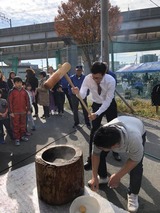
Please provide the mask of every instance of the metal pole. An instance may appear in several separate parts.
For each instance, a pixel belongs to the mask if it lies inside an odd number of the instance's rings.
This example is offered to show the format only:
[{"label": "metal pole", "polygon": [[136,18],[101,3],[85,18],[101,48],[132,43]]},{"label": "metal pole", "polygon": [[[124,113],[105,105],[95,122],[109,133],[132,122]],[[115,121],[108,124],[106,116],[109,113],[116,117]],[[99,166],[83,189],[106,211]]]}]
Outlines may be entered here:
[{"label": "metal pole", "polygon": [[10,18],[9,20],[10,24],[10,28],[12,28],[12,22]]},{"label": "metal pole", "polygon": [[45,39],[46,53],[46,63],[47,71],[49,66],[48,59],[48,48],[47,37],[47,33],[45,31]]},{"label": "metal pole", "polygon": [[109,67],[109,49],[108,32],[108,24],[109,20],[108,11],[108,0],[101,0],[101,53],[102,61],[107,62]]},{"label": "metal pole", "polygon": [[3,73],[3,61],[2,56],[3,52],[1,51],[0,50],[0,54],[1,58],[0,56],[1,62],[1,70]]}]

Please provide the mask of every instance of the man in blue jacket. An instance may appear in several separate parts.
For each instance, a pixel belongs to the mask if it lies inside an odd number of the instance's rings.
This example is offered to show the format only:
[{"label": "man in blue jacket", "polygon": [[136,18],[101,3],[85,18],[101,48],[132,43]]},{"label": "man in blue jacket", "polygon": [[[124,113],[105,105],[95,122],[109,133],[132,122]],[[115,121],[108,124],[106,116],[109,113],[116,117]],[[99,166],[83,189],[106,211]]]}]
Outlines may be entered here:
[{"label": "man in blue jacket", "polygon": [[[77,128],[80,123],[79,119],[78,110],[79,103],[80,103],[82,108],[84,117],[85,123],[89,129],[90,127],[90,122],[88,117],[88,113],[79,100],[76,95],[72,93],[71,87],[69,87],[69,93],[71,97],[73,113],[74,117],[74,123],[73,128]],[[84,79],[85,79],[85,75],[83,73],[83,68],[80,64],[80,66],[76,66],[75,73],[75,74],[70,77],[72,82],[73,82],[74,86],[79,88],[80,89]],[[87,100],[85,99],[87,99],[85,96],[84,101],[86,104],[87,106]]]}]

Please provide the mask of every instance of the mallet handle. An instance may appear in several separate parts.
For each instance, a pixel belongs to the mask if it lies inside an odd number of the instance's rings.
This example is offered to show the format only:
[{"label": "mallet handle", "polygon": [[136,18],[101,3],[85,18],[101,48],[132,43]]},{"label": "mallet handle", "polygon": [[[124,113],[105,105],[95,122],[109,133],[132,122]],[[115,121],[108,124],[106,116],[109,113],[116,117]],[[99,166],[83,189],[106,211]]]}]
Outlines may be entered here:
[{"label": "mallet handle", "polygon": [[[88,114],[92,114],[91,113],[86,104],[80,95],[81,94],[78,94],[76,95],[81,102],[84,107],[88,113]],[[71,87],[75,87],[73,83],[68,75],[69,74],[66,74],[64,75],[66,79]]]}]

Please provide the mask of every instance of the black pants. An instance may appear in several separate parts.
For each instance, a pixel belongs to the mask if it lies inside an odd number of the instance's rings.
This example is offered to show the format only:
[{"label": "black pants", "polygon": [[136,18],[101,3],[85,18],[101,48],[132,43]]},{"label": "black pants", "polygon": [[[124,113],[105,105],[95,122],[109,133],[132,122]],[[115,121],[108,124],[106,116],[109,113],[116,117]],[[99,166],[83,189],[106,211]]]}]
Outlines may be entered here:
[{"label": "black pants", "polygon": [[71,97],[68,92],[68,88],[63,88],[63,90],[68,100],[70,107],[71,110],[73,110],[72,104]]},{"label": "black pants", "polygon": [[35,97],[35,102],[32,103],[33,107],[34,105],[35,114],[38,115],[38,103],[37,105],[38,93]]},{"label": "black pants", "polygon": [[[117,117],[117,105],[115,100],[114,97],[108,109],[94,120],[92,122],[92,127],[90,135],[89,153],[89,156],[91,156],[92,150],[93,139],[95,131],[101,126],[101,122],[104,115],[106,116],[107,122],[109,122],[115,118]],[[93,113],[97,111],[100,108],[101,104],[93,103],[92,106],[92,111]]]},{"label": "black pants", "polygon": [[[85,122],[85,124],[89,125],[90,123],[88,116],[88,113],[81,103],[80,100],[76,97],[77,96],[72,94],[71,97],[72,104],[73,110],[74,120],[74,124],[77,125],[79,124],[78,108],[80,102],[82,108]],[[85,97],[84,101],[86,104],[87,106],[87,102]]]},{"label": "black pants", "polygon": [[8,118],[6,119],[0,120],[0,136],[3,136],[4,135],[3,126],[4,125],[7,131],[7,134],[11,137],[9,138],[13,139],[13,135],[12,130],[10,126],[10,119]]},{"label": "black pants", "polygon": [[[142,180],[143,170],[143,156],[140,162],[139,162],[135,168],[130,171],[130,182],[129,186],[128,191],[129,194],[133,193],[134,194],[138,194],[140,190]],[[106,159],[105,161],[107,154],[110,152],[101,152],[99,168],[98,172],[99,176],[103,178],[107,177],[107,172]],[[143,145],[144,147],[146,140],[146,133],[142,136]]]},{"label": "black pants", "polygon": [[49,117],[49,106],[43,106],[44,114],[45,117]]}]

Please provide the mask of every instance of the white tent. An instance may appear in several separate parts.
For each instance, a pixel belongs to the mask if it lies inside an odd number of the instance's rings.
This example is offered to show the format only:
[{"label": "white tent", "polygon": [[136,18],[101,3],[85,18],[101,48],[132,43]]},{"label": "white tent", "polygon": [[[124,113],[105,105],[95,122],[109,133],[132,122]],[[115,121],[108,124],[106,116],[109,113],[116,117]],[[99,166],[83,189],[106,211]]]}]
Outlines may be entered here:
[{"label": "white tent", "polygon": [[156,72],[160,72],[160,61],[158,62],[150,62],[144,63],[133,65],[127,65],[122,68],[121,68],[115,72],[118,74],[119,73],[141,73]]}]

